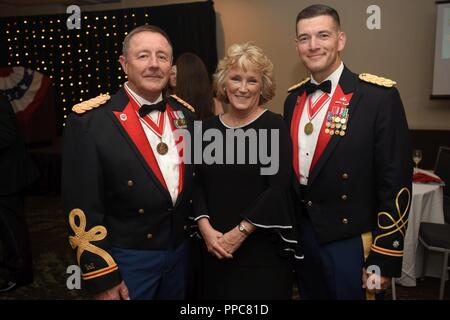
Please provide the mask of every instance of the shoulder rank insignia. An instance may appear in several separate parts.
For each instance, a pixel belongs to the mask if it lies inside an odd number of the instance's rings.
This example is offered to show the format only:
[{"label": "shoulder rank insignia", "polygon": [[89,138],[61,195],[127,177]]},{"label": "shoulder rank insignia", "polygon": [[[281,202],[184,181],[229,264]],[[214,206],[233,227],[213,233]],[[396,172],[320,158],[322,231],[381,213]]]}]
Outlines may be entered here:
[{"label": "shoulder rank insignia", "polygon": [[289,93],[298,88],[310,80],[310,77],[308,77],[306,78],[297,84],[294,85],[290,87],[287,91]]},{"label": "shoulder rank insignia", "polygon": [[381,86],[390,88],[394,86],[396,83],[395,81],[385,78],[370,74],[366,73],[363,73],[359,75],[359,79],[363,80],[363,81]]},{"label": "shoulder rank insignia", "polygon": [[72,107],[72,111],[73,111],[78,114],[82,114],[99,106],[107,102],[110,98],[109,94],[100,94],[100,95],[96,97],[91,99],[77,104]]},{"label": "shoulder rank insignia", "polygon": [[176,95],[174,94],[169,96],[171,97],[181,104],[189,110],[194,113],[195,113],[195,109],[188,103]]}]

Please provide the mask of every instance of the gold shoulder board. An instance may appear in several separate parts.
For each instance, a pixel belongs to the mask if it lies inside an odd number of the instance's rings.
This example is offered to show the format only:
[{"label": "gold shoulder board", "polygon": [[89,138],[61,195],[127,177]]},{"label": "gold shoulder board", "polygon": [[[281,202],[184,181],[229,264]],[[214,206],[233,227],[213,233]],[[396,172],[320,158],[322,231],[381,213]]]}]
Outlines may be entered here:
[{"label": "gold shoulder board", "polygon": [[370,74],[366,73],[363,73],[359,75],[359,79],[360,79],[363,81],[381,86],[390,88],[394,86],[396,83],[396,81]]},{"label": "gold shoulder board", "polygon": [[310,77],[308,77],[306,78],[300,82],[290,87],[287,91],[289,93],[298,88],[310,80]]},{"label": "gold shoulder board", "polygon": [[174,94],[169,97],[171,97],[177,101],[182,105],[192,112],[195,113],[195,109],[188,103],[176,95]]},{"label": "gold shoulder board", "polygon": [[98,107],[103,104],[107,102],[110,98],[109,94],[100,94],[100,95],[96,97],[91,99],[77,104],[72,107],[72,111],[78,114],[82,114],[88,111]]}]

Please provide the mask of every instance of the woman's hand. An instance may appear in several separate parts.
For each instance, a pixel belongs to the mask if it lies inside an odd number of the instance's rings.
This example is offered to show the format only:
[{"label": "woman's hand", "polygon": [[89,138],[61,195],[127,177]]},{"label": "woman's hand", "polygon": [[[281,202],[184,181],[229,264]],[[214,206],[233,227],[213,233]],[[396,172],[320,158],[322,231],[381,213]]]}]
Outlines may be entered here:
[{"label": "woman's hand", "polygon": [[247,236],[235,227],[223,235],[218,241],[220,246],[225,250],[231,254],[232,254],[237,251],[246,238]]},{"label": "woman's hand", "polygon": [[220,245],[219,240],[223,237],[222,233],[214,229],[211,225],[208,218],[203,218],[197,221],[197,223],[200,231],[207,247],[208,252],[209,252],[215,256],[219,259],[228,258],[234,257],[228,252]]},{"label": "woman's hand", "polygon": [[238,249],[244,241],[251,233],[255,231],[256,226],[245,220],[243,220],[238,226],[232,229],[223,235],[219,240],[219,244],[228,252],[232,254],[238,250]]}]

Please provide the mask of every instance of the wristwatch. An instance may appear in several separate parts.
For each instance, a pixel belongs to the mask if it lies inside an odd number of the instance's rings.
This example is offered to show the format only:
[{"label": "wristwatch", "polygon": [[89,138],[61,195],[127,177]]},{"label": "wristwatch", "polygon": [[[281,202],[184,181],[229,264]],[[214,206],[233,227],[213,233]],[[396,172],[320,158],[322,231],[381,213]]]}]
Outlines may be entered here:
[{"label": "wristwatch", "polygon": [[249,234],[250,236],[250,234],[246,228],[242,223],[239,223],[238,228],[238,230],[248,236]]}]

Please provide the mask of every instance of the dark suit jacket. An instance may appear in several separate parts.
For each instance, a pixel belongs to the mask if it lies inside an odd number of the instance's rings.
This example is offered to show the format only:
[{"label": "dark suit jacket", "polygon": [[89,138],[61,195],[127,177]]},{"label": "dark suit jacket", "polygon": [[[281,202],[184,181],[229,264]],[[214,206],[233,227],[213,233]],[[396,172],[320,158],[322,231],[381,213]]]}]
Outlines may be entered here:
[{"label": "dark suit jacket", "polygon": [[16,116],[9,100],[4,96],[0,94],[0,177],[0,196],[5,196],[20,192],[37,178],[38,172],[26,151],[24,143],[18,127]]},{"label": "dark suit jacket", "polygon": [[[150,165],[149,160],[153,154],[143,129],[125,91],[121,89],[104,105],[80,115],[74,113],[69,116],[64,132],[62,188],[64,212],[68,218],[71,229],[71,243],[76,251],[87,289],[94,293],[101,292],[118,284],[121,280],[119,271],[109,252],[111,247],[134,249],[166,249],[179,244],[184,240],[187,232],[187,219],[192,210],[190,201],[193,176],[193,166],[188,164],[184,165],[183,188],[174,206],[163,180],[156,159]],[[188,129],[192,132],[194,115],[171,97],[169,103],[174,110],[182,110],[188,124]]]},{"label": "dark suit jacket", "polygon": [[[299,210],[305,207],[321,243],[329,242],[356,236],[372,231],[372,244],[369,256],[366,260],[366,266],[375,265],[380,266],[382,275],[391,276],[399,276],[401,272],[404,239],[411,197],[412,169],[411,147],[408,127],[402,103],[397,89],[371,84],[361,80],[348,69],[344,68],[339,84],[344,94],[354,93],[350,100],[348,126],[345,136],[333,135],[310,172],[307,189],[301,195],[298,179],[293,183],[298,204],[302,201],[305,205],[298,205]],[[293,133],[292,119],[298,98],[305,94],[305,84],[289,94],[285,102],[284,116]]]}]

